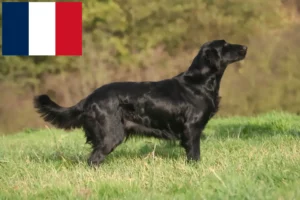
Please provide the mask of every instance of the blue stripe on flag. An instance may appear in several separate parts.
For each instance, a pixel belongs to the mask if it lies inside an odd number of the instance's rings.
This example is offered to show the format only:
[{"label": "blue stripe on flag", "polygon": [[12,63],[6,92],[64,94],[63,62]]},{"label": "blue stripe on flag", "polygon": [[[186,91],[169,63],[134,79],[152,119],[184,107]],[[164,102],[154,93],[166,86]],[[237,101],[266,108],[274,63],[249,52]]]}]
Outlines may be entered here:
[{"label": "blue stripe on flag", "polygon": [[29,55],[29,6],[28,2],[2,2],[2,55]]}]

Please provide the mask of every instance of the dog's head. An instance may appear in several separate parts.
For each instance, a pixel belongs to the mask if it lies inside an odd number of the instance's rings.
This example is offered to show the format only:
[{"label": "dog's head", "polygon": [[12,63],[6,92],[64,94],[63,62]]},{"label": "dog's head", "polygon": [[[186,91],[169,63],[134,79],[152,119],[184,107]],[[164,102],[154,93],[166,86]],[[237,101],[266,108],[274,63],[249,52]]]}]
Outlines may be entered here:
[{"label": "dog's head", "polygon": [[199,53],[201,58],[199,59],[204,58],[208,63],[208,64],[219,68],[223,66],[227,66],[227,65],[240,60],[244,59],[247,53],[247,47],[243,45],[237,44],[232,44],[228,43],[224,40],[213,40],[215,41],[208,42],[203,45]]},{"label": "dog's head", "polygon": [[198,74],[197,76],[206,76],[213,73],[224,72],[227,65],[244,59],[247,53],[247,47],[243,45],[227,43],[225,40],[214,40],[203,44],[198,54],[194,59],[192,64],[190,68],[191,70],[190,72]]}]

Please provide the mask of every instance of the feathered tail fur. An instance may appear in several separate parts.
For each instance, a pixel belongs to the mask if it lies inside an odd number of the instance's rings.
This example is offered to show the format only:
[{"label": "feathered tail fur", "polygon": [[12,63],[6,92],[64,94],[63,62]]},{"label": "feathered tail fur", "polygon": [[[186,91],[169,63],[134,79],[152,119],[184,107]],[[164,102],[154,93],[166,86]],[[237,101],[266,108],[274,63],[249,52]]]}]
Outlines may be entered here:
[{"label": "feathered tail fur", "polygon": [[50,123],[58,128],[66,129],[79,128],[82,126],[81,120],[81,116],[83,112],[82,107],[82,101],[77,104],[73,106],[68,108],[62,107],[57,104],[50,99],[48,95],[39,95],[34,98],[34,106],[37,110],[37,112],[41,114],[41,116],[45,121]]}]

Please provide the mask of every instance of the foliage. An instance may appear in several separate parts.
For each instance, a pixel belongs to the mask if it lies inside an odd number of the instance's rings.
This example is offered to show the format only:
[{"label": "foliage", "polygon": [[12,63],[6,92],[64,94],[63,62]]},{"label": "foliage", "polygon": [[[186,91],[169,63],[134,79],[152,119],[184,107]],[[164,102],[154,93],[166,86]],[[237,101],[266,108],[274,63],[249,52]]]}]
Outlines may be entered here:
[{"label": "foliage", "polygon": [[[2,80],[6,79],[17,80],[21,78],[32,78],[39,79],[40,75],[44,73],[59,73],[65,70],[72,70],[78,67],[77,63],[79,59],[85,60],[85,56],[91,51],[97,51],[104,61],[108,64],[114,64],[116,65],[129,63],[138,67],[139,63],[134,62],[137,58],[137,54],[144,54],[148,50],[161,45],[165,46],[166,52],[179,54],[182,48],[189,49],[198,48],[204,41],[216,38],[224,38],[238,42],[247,42],[250,37],[256,34],[260,34],[269,29],[278,28],[282,21],[282,14],[280,10],[280,1],[267,0],[267,1],[254,0],[248,1],[238,0],[216,1],[194,0],[190,1],[178,0],[146,1],[147,0],[85,0],[83,4],[84,54],[82,58],[73,57],[0,57],[1,66],[0,77]],[[91,48],[85,44],[91,42],[95,45]]]}]

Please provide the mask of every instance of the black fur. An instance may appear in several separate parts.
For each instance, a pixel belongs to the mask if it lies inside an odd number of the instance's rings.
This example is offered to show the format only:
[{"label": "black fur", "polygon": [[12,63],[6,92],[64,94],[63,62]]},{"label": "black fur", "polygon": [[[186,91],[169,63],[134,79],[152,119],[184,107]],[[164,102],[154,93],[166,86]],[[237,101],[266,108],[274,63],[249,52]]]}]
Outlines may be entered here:
[{"label": "black fur", "polygon": [[140,135],[172,140],[180,140],[182,146],[186,151],[187,159],[196,161],[200,159],[200,137],[202,132],[210,118],[214,116],[218,109],[220,99],[219,94],[220,83],[224,72],[228,64],[244,59],[247,52],[247,47],[235,44],[230,44],[222,40],[215,40],[204,44],[194,59],[188,70],[172,78],[156,82],[117,82],[105,85],[97,89],[91,94],[77,104],[68,108],[64,108],[56,104],[46,95],[42,95],[35,98],[34,102],[35,106],[42,115],[45,121],[49,122],[59,128],[67,129],[83,127],[87,140],[93,147],[93,151],[88,161],[89,165],[99,165],[109,153],[113,151],[124,139],[131,135]]}]

